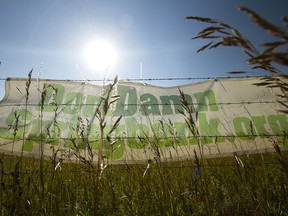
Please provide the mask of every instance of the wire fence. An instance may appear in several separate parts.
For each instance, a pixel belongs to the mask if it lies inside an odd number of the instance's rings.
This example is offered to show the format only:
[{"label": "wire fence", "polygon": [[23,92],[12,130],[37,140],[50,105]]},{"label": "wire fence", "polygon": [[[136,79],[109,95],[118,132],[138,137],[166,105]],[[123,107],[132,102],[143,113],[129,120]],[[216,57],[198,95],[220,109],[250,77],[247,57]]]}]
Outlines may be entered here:
[{"label": "wire fence", "polygon": [[[191,80],[216,80],[223,79],[246,78],[262,78],[266,76],[239,76],[235,77],[227,76],[219,76],[217,77],[182,77],[160,78],[135,78],[119,79],[119,81],[125,81],[129,82],[140,81],[140,82],[147,81],[168,81]],[[226,105],[232,105],[255,104],[277,104],[277,101],[269,101],[253,101],[231,102],[225,102],[209,103],[209,106],[217,105],[221,106]],[[47,81],[52,80],[56,82],[58,81],[63,82],[97,82],[112,81],[115,79],[36,79],[39,81]],[[126,103],[120,105],[125,106],[171,106],[171,103],[151,103],[147,104],[139,103]],[[26,103],[7,103],[3,104],[0,104],[0,107],[11,106],[26,106],[31,107],[36,106],[40,106],[40,104]],[[82,105],[83,106],[94,106],[98,104],[92,103],[84,103],[78,104],[77,102],[72,105],[78,106]],[[207,106],[207,103],[200,103],[195,102],[191,103],[188,103],[188,105]],[[72,104],[66,103],[58,103],[57,106],[66,106]],[[17,81],[16,79],[6,78],[0,78],[2,80]],[[181,106],[181,103],[176,103],[174,101],[172,105]]]},{"label": "wire fence", "polygon": [[[198,102],[192,103],[187,103],[188,105],[207,106],[212,106],[219,105],[217,106],[230,105],[235,105],[254,104],[277,104],[280,102],[274,101],[244,101],[240,102],[225,102],[209,103],[208,105],[205,103],[196,103]],[[171,104],[169,103],[151,103],[147,104],[139,103],[122,103],[119,105],[124,106],[171,106]],[[39,103],[28,103],[25,102],[21,103],[10,103],[0,104],[0,107],[11,106],[36,106],[41,106],[41,104]],[[98,104],[94,103],[73,103],[73,105],[78,106],[82,105],[83,106],[95,106]],[[71,103],[60,103],[56,104],[52,104],[55,106],[64,106],[71,105]],[[181,103],[173,103],[173,105],[180,106],[181,106]],[[48,104],[43,104],[46,105]]]},{"label": "wire fence", "polygon": [[[283,134],[260,134],[230,135],[186,135],[185,137],[181,136],[165,136],[165,134],[159,137],[157,137],[158,141],[165,140],[171,140],[173,141],[182,140],[183,138],[188,139],[200,139],[215,138],[217,141],[217,138],[251,138],[262,137],[271,138],[275,137],[275,138],[279,137],[286,138],[288,139],[288,135],[284,131]],[[76,140],[83,140],[83,138],[79,138],[75,137],[76,138],[70,138],[60,137],[56,139],[47,137],[48,138],[42,137],[41,138],[35,137],[28,137],[24,140],[38,142],[48,140],[46,141],[51,142],[61,140],[67,140],[67,141],[71,140],[75,141]],[[139,136],[135,137],[127,136],[124,134],[120,137],[119,135],[115,137],[111,137],[111,139],[114,139],[119,141],[124,140],[135,140],[146,141],[153,140],[153,137],[146,135],[148,136]],[[11,141],[3,144],[0,144],[0,146],[2,146],[16,142],[22,141],[24,139],[15,139]],[[84,141],[91,142],[99,142],[99,139],[88,139],[88,138]]]},{"label": "wire fence", "polygon": [[[264,76],[240,76],[234,77],[226,76],[218,77],[181,77],[159,78],[135,78],[119,79],[119,81],[133,82],[168,81],[173,81],[214,80],[224,79],[245,78],[261,78]],[[217,140],[219,138],[252,138],[261,137],[274,138],[272,137],[279,138],[277,137],[287,138],[287,134],[283,133],[284,134],[257,134],[235,135],[223,135],[219,136],[215,135],[195,136],[185,136],[185,139],[200,139],[213,138]],[[251,101],[233,102],[229,102],[209,103],[209,106],[217,105],[218,106],[231,106],[235,105],[258,104],[277,104],[277,101]],[[115,79],[53,79],[53,81],[70,82],[99,82],[112,81]],[[154,103],[150,104],[134,103],[127,103],[119,105],[123,106],[171,106],[171,103]],[[41,104],[31,103],[5,103],[0,105],[0,107],[15,106],[28,106],[26,107],[35,106],[41,106]],[[172,169],[190,169],[196,166],[192,164],[190,165],[172,166],[164,165],[163,168]],[[250,162],[249,166],[273,166],[279,164],[277,161],[273,162],[251,163]],[[124,140],[148,140],[152,137],[131,137],[125,136],[120,138],[115,137],[115,139]],[[238,166],[236,162],[232,164],[208,164],[204,167],[234,167]],[[161,140],[172,140],[183,139],[182,136],[164,136],[160,137],[157,137]],[[76,103],[72,105],[79,106],[79,105],[86,106],[94,106],[98,104],[93,103],[84,103],[78,104]],[[113,171],[126,170],[125,166],[120,166],[116,168],[108,168]],[[35,138],[25,138],[25,140],[38,142],[43,141],[43,139]],[[28,175],[36,172],[27,170],[23,172],[19,172],[19,174],[24,175]],[[207,103],[191,103],[187,105],[207,106]],[[21,141],[23,139],[16,140],[15,140],[4,143],[0,145],[1,146],[7,145],[17,141]],[[84,171],[74,170],[62,170],[61,172],[73,172],[77,173]],[[12,171],[6,171],[1,173],[1,175],[11,175]],[[64,106],[71,105],[70,103],[61,103],[56,106]],[[14,79],[6,78],[0,78],[3,81],[7,80],[14,81]],[[70,139],[58,137],[58,140],[68,140]],[[98,139],[91,139],[90,142],[98,142]],[[45,171],[46,174],[56,172],[52,170],[53,171]],[[172,105],[181,106],[181,103],[174,103]],[[49,79],[38,79],[38,81],[44,81]],[[144,170],[147,168],[143,165],[144,166],[139,168]],[[128,169],[137,169],[132,167],[131,167]],[[152,166],[150,169],[154,169]]]},{"label": "wire fence", "polygon": [[[164,165],[166,164],[162,162],[161,169],[191,169],[191,171],[196,168],[204,169],[217,168],[234,168],[239,167],[239,162],[238,164],[236,159],[235,163],[219,164],[212,163],[203,165],[195,164],[191,162],[191,164],[187,165],[172,165],[174,166]],[[61,168],[61,170],[57,170],[53,166],[52,169],[43,171],[37,170],[16,171],[18,176],[19,175],[29,175],[33,174],[35,175],[40,173],[41,172],[44,174],[52,174],[56,172],[69,173],[76,173],[91,172],[91,170],[80,169],[67,169]],[[159,167],[153,167],[153,163],[151,163],[147,162],[146,164],[142,163],[143,164],[133,164],[139,166],[131,166],[127,167],[127,164],[122,164],[114,165],[110,167],[108,166],[107,170],[112,171],[116,171],[141,170],[145,171],[147,168],[147,164],[151,164],[148,169],[152,170],[159,169]],[[270,162],[252,163],[243,162],[242,166],[245,167],[275,166],[280,166],[280,165],[279,161],[271,161]],[[3,171],[0,175],[7,176],[15,174],[15,170],[5,171],[3,169]],[[102,172],[103,170],[99,169],[101,170],[94,169],[93,172]]]},{"label": "wire fence", "polygon": [[[220,76],[212,77],[209,76],[205,77],[179,77],[159,78],[122,78],[118,80],[120,81],[135,82],[135,81],[139,82],[150,81],[179,81],[188,80],[186,81],[193,80],[213,80],[226,79],[245,78],[256,78],[269,77],[267,76]],[[38,81],[42,81],[49,80],[67,82],[99,82],[110,81],[114,81],[114,79],[109,79],[111,78],[105,79],[47,79],[37,78]],[[1,77],[0,80],[4,81],[7,80],[12,81],[16,81],[16,80],[9,78],[5,78]],[[26,78],[22,78],[20,79],[24,79]]]}]

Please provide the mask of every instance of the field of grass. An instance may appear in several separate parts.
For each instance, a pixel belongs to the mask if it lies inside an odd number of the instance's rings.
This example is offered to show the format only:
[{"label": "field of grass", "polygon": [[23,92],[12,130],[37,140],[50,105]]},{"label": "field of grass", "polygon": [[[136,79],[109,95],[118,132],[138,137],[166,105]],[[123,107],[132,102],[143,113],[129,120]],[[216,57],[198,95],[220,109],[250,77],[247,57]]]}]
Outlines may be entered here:
[{"label": "field of grass", "polygon": [[36,159],[15,157],[0,155],[0,203],[1,215],[131,215],[288,215],[288,178],[287,153],[283,152],[262,154],[237,156],[238,162],[235,157],[231,157],[212,159],[192,159],[188,161],[166,163],[162,162],[152,162],[147,170],[147,164],[121,165],[109,165],[100,176],[93,164],[63,164],[55,170],[55,163],[45,160],[40,167],[40,161]]}]

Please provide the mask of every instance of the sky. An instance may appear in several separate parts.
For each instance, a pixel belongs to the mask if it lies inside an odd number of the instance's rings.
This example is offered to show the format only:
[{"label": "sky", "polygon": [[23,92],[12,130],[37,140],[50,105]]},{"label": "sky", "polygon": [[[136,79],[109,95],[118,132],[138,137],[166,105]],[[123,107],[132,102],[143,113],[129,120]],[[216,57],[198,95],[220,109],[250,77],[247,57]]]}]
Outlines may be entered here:
[{"label": "sky", "polygon": [[[75,80],[113,78],[117,75],[121,79],[129,79],[142,78],[146,79],[215,77],[232,76],[226,73],[230,71],[246,70],[251,75],[260,75],[260,71],[252,71],[245,61],[246,57],[238,48],[219,48],[196,54],[196,51],[208,41],[190,39],[207,25],[184,18],[188,16],[197,16],[213,18],[223,21],[239,29],[242,34],[256,44],[274,40],[266,32],[252,23],[246,14],[237,10],[237,6],[246,6],[271,22],[281,26],[281,17],[288,14],[288,1],[284,0],[157,0],[46,0],[0,0],[0,79],[0,100],[4,95],[5,78],[10,77],[27,77],[29,71],[33,69],[33,78]],[[83,53],[88,44],[95,39],[109,42],[117,52],[117,58],[106,74],[104,70],[93,69],[87,62]],[[175,80],[169,81],[156,81],[146,82],[154,85],[165,86],[175,86],[195,82],[191,80]]]}]

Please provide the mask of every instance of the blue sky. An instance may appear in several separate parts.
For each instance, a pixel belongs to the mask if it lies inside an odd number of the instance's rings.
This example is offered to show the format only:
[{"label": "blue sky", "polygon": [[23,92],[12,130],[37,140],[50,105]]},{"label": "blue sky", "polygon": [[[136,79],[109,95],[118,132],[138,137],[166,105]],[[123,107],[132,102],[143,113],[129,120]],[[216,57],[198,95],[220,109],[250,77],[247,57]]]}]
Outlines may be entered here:
[{"label": "blue sky", "polygon": [[[190,39],[206,26],[202,23],[193,22],[184,18],[188,16],[199,16],[219,19],[239,29],[249,39],[256,44],[269,41],[273,41],[265,31],[255,26],[244,13],[237,11],[237,5],[246,6],[273,23],[281,25],[280,17],[288,14],[288,1],[282,0],[243,0],[239,1],[233,0],[116,0],[24,0],[0,0],[0,24],[1,28],[0,41],[0,78],[15,77],[27,77],[28,72],[33,68],[33,77],[55,79],[103,79],[103,72],[91,70],[83,59],[83,50],[86,44],[94,38],[103,38],[114,46],[118,53],[118,59],[114,66],[109,70],[109,77],[112,78],[116,75],[123,79],[130,78],[140,78],[140,65],[142,61],[143,73],[143,78],[198,77],[206,77],[229,76],[226,72],[236,70],[246,70],[251,71],[245,62],[246,57],[240,50],[233,48],[222,48],[197,54],[195,53],[206,41]],[[155,81],[150,83],[162,86],[171,86],[184,84],[192,81]],[[0,99],[4,94],[4,81],[0,81]],[[250,75],[259,75],[258,71]]]}]

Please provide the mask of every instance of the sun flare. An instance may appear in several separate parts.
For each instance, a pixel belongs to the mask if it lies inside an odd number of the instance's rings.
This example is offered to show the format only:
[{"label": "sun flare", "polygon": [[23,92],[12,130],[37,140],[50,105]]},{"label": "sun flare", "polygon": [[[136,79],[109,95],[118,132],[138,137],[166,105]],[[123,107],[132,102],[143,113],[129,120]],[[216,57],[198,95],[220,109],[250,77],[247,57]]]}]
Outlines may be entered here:
[{"label": "sun flare", "polygon": [[84,50],[84,59],[90,69],[98,71],[104,71],[109,69],[115,64],[117,57],[117,53],[113,46],[108,42],[107,41],[99,40],[95,40],[87,44]]}]

